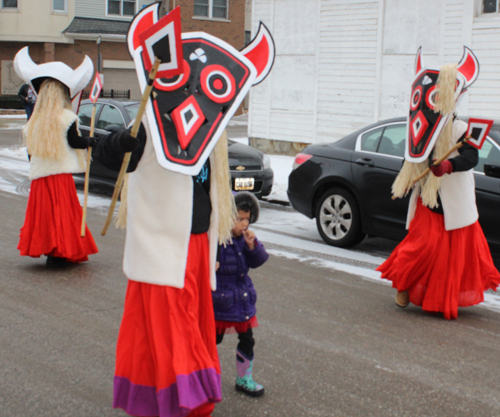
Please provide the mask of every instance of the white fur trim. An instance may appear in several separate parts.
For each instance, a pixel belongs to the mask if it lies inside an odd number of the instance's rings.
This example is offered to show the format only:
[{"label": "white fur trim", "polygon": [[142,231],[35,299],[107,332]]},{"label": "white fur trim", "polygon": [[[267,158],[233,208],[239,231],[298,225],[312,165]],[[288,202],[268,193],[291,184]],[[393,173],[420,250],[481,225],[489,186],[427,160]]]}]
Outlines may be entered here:
[{"label": "white fur trim", "polygon": [[59,140],[63,141],[68,153],[63,159],[57,160],[56,159],[32,156],[30,163],[30,172],[29,177],[31,180],[57,174],[68,173],[72,174],[85,172],[85,166],[80,164],[77,152],[76,150],[70,147],[67,141],[67,132],[69,128],[74,122],[78,120],[78,116],[70,110],[64,109],[60,118],[60,128],[59,132],[54,132],[54,140]]}]

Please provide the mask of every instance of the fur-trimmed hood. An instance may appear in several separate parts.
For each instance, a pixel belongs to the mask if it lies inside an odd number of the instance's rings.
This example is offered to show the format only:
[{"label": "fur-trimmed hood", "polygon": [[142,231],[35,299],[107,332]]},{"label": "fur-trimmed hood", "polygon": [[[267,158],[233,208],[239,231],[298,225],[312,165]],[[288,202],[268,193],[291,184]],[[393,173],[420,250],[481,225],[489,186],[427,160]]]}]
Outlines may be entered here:
[{"label": "fur-trimmed hood", "polygon": [[250,219],[249,223],[251,224],[255,223],[258,219],[260,213],[260,209],[259,202],[255,195],[249,192],[237,192],[234,197],[237,210],[242,210],[247,211],[249,208],[250,214]]}]

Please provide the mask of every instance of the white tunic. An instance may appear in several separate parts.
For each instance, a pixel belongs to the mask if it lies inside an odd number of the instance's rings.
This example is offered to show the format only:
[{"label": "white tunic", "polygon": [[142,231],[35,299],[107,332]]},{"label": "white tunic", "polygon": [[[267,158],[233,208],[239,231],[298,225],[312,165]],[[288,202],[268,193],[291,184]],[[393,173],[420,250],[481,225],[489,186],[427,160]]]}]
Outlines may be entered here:
[{"label": "white tunic", "polygon": [[[127,209],[127,227],[123,266],[125,275],[131,280],[153,284],[183,288],[192,220],[193,180],[190,176],[167,170],[158,164],[150,137],[150,129],[144,117],[143,122],[146,129],[147,137],[144,152],[135,171],[129,174]],[[212,204],[212,212],[209,231],[211,287],[215,291],[215,265],[217,249],[218,212],[216,183],[212,174],[210,189]]]},{"label": "white tunic", "polygon": [[[476,204],[475,187],[475,182],[473,172],[473,168],[467,171],[451,173],[443,176],[439,193],[441,200],[444,216],[445,230],[452,230],[462,228],[470,225],[474,223],[478,220],[478,213]],[[418,183],[412,193],[409,204],[406,227],[408,229],[415,215],[418,196],[420,195],[420,186]],[[456,119],[453,124],[453,138],[455,144],[460,138],[467,131],[467,124],[463,121]],[[453,158],[459,155],[459,151],[455,151],[450,155],[449,159]]]}]

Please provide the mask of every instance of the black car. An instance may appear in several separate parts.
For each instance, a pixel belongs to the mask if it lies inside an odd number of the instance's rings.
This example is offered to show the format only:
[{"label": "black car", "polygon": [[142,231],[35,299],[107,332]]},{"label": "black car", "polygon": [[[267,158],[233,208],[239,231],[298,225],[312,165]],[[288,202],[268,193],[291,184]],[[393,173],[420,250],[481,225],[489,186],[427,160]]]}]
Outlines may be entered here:
[{"label": "black car", "polygon": [[[406,234],[405,228],[409,197],[391,200],[391,186],[402,166],[406,139],[406,118],[397,118],[378,122],[355,132],[334,143],[307,146],[295,159],[294,168],[289,177],[287,194],[290,202],[294,209],[310,218],[316,218],[317,228],[324,241],[332,246],[347,247],[356,245],[367,235],[401,240]],[[500,222],[498,217],[500,212],[500,126],[495,123],[479,154],[479,162],[474,171],[476,186],[476,197],[479,214],[479,220],[491,249],[500,252]]]},{"label": "black car", "polygon": [[[243,144],[228,139],[228,146],[229,162],[232,180],[232,187],[234,191],[246,190],[252,192],[259,198],[270,195],[272,188],[274,175],[270,165],[270,158],[258,150]],[[139,101],[108,99],[99,98],[97,102],[94,136],[98,138],[108,135],[111,131],[128,126],[135,119],[139,106]],[[80,105],[78,115],[80,119],[80,130],[83,136],[89,136],[93,106],[91,100],[83,100]],[[114,183],[117,177],[117,172],[107,169],[95,158],[91,164],[90,175],[91,179]]]}]

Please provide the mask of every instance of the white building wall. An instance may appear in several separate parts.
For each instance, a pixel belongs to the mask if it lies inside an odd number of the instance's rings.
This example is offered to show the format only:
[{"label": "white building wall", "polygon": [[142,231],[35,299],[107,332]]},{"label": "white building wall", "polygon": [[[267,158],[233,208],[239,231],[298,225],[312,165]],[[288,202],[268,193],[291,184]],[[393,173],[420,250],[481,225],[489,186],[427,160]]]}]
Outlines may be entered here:
[{"label": "white building wall", "polygon": [[279,140],[297,142],[310,142],[314,133],[316,104],[317,78],[318,22],[320,0],[309,0],[305,8],[303,0],[254,0],[253,7],[257,8],[253,13],[252,26],[254,35],[260,21],[264,22],[273,35],[277,54],[273,69],[265,81],[252,89],[250,104],[250,136],[264,138],[272,137]]},{"label": "white building wall", "polygon": [[372,120],[375,103],[377,64],[377,49],[379,9],[379,0],[322,0],[319,25],[320,30],[318,60],[317,127],[317,142],[331,141],[332,135],[342,137],[365,124],[365,120]]},{"label": "white building wall", "polygon": [[[270,138],[270,91],[274,77],[275,78],[273,69],[269,76],[262,82],[251,89],[249,108],[249,135],[260,138]],[[252,7],[252,37],[254,36],[258,27],[258,21],[264,22],[270,31],[274,34],[273,15],[273,0],[254,0]]]},{"label": "white building wall", "polygon": [[489,118],[500,119],[500,14],[491,16],[474,16],[472,24],[472,48],[477,56],[480,63],[480,73],[478,79],[470,89],[469,102],[469,111],[471,115]]},{"label": "white building wall", "polygon": [[406,115],[414,72],[415,54],[419,46],[423,47],[425,66],[438,69],[442,64],[458,62],[462,56],[464,45],[469,46],[478,57],[481,67],[479,78],[463,99],[458,109],[458,114],[500,119],[500,14],[480,16],[481,0],[314,0],[306,2],[298,0],[254,0],[252,28],[254,34],[260,19],[270,28],[275,40],[277,54],[273,70],[267,80],[251,90],[249,129],[249,137],[292,142],[320,143],[337,140],[358,128],[379,120]]}]

